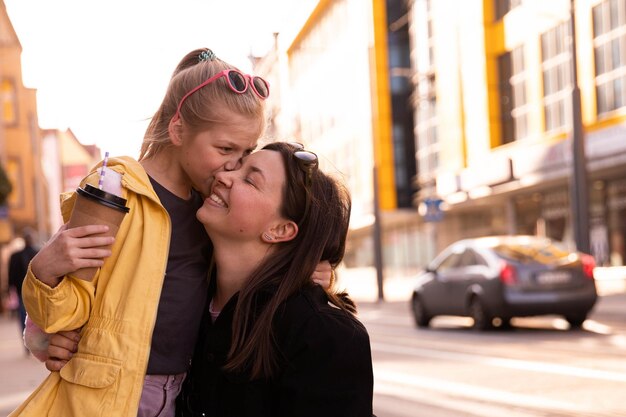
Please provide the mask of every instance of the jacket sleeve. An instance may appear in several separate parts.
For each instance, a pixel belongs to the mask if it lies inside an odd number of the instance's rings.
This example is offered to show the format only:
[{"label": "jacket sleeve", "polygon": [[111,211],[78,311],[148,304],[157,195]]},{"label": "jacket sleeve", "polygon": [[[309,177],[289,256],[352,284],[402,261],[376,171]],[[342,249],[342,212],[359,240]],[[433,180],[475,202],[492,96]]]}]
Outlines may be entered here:
[{"label": "jacket sleeve", "polygon": [[34,275],[29,265],[22,289],[22,294],[25,306],[29,316],[34,323],[46,333],[54,333],[64,330],[73,330],[83,326],[87,322],[95,294],[95,288],[92,282],[85,281],[66,276],[56,287],[52,288],[37,279]]},{"label": "jacket sleeve", "polygon": [[[22,297],[28,314],[33,322],[46,333],[54,333],[65,330],[72,330],[82,327],[88,320],[95,296],[97,276],[90,282],[66,276],[61,281],[56,287],[52,288],[37,279],[33,273],[29,264],[22,288]],[[61,212],[66,223],[69,219],[76,197],[76,192],[61,193]],[[97,184],[97,179],[93,172],[81,182],[81,186],[87,184]]]},{"label": "jacket sleeve", "polygon": [[325,314],[323,318],[314,316],[302,324],[296,333],[290,335],[290,341],[285,350],[287,363],[279,383],[280,396],[279,400],[280,416],[314,417],[372,416],[373,376],[371,353],[368,334],[362,324],[350,318],[342,311],[335,314]]}]

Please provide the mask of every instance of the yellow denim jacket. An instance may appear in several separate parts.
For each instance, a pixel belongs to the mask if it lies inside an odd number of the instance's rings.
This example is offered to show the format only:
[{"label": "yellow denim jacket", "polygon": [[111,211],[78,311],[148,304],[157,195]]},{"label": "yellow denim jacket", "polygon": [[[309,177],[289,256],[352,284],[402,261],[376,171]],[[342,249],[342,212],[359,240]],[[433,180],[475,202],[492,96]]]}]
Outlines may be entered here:
[{"label": "yellow denim jacket", "polygon": [[[91,283],[66,276],[56,288],[51,288],[35,278],[29,269],[23,285],[23,295],[29,316],[43,330],[50,333],[83,327],[78,351],[60,372],[51,373],[26,401],[9,416],[31,416],[96,417],[101,416],[136,417],[150,350],[151,339],[167,261],[171,228],[169,216],[161,204],[142,166],[130,157],[109,158],[108,167],[122,174],[123,195],[130,210],[122,222],[110,255]],[[62,195],[61,201],[63,218],[67,223],[75,198],[75,192]],[[98,185],[98,164],[83,182]]]}]

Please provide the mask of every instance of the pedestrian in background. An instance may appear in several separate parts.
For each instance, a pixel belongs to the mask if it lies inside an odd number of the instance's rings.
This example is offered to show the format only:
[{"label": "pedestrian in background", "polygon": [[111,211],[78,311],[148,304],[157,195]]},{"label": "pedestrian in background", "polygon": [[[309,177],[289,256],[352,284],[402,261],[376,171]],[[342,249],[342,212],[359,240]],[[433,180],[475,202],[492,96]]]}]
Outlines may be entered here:
[{"label": "pedestrian in background", "polygon": [[22,297],[22,284],[27,272],[28,266],[33,257],[37,254],[38,248],[36,245],[36,232],[32,229],[27,227],[22,230],[21,236],[24,241],[24,248],[12,254],[9,263],[9,291],[15,293],[18,301],[17,308],[22,334],[25,328],[26,312]]}]

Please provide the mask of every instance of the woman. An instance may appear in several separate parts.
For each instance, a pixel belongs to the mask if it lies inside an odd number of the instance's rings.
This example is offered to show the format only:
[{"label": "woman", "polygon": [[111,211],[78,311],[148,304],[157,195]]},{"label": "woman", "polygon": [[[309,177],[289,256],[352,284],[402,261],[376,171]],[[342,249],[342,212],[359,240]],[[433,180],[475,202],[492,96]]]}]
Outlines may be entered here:
[{"label": "woman", "polygon": [[345,296],[337,296],[311,283],[310,277],[320,259],[328,259],[334,266],[343,259],[350,212],[350,199],[344,188],[317,169],[317,156],[291,144],[273,143],[245,158],[240,170],[217,173],[208,197],[197,213],[214,245],[215,274],[210,290],[208,310],[190,373],[178,402],[177,416],[272,416],[372,416],[373,377],[369,337],[364,327],[354,316],[354,304]]}]

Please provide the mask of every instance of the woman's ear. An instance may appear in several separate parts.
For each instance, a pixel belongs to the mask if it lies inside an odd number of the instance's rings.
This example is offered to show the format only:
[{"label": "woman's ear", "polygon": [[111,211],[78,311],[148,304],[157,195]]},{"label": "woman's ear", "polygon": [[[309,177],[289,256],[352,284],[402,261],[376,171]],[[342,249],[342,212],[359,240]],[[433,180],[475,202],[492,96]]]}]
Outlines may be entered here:
[{"label": "woman's ear", "polygon": [[267,231],[263,233],[264,237],[267,236],[271,236],[271,239],[264,239],[265,241],[274,243],[275,242],[284,242],[292,240],[297,236],[298,232],[298,227],[296,223],[290,220],[286,220],[273,227]]},{"label": "woman's ear", "polygon": [[177,146],[182,145],[182,123],[180,118],[175,117],[170,120],[168,127],[168,131],[171,143]]}]

